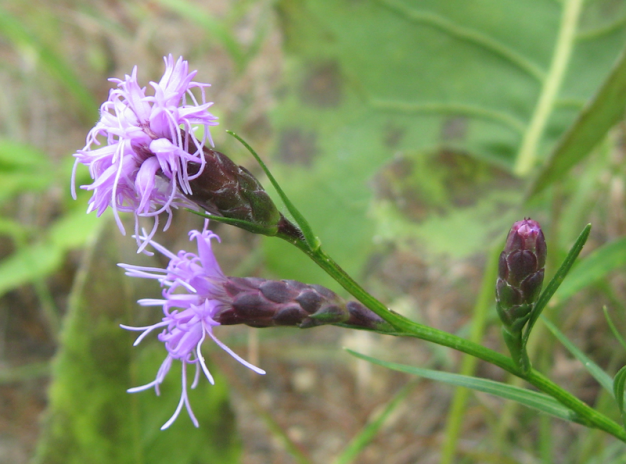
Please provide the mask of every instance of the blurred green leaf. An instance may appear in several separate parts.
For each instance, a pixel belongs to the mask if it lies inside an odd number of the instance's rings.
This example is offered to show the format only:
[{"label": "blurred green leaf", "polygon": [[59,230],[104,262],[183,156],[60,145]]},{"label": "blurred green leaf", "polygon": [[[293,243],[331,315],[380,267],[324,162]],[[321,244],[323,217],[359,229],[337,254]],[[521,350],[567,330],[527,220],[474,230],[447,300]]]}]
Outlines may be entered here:
[{"label": "blurred green leaf", "polygon": [[548,161],[542,168],[530,190],[529,196],[539,193],[552,183],[564,177],[572,167],[586,157],[616,123],[623,118],[626,101],[626,48],[617,61],[611,73],[601,87],[579,115],[574,123],[562,137],[558,144],[552,152]]},{"label": "blurred green leaf", "polygon": [[542,320],[555,337],[560,341],[574,357],[580,361],[588,372],[597,380],[599,384],[609,392],[613,393],[613,381],[610,376],[573,344],[560,330],[546,318],[542,318]]},{"label": "blurred green leaf", "polygon": [[49,187],[55,180],[55,172],[48,156],[31,145],[0,137],[0,202],[18,194],[24,192],[42,191]]},{"label": "blurred green leaf", "polygon": [[96,229],[104,219],[93,214],[86,214],[83,208],[76,208],[57,220],[50,228],[48,234],[48,239],[52,245],[59,248],[64,251],[75,248],[82,247],[93,234]]},{"label": "blurred green leaf", "polygon": [[214,17],[198,5],[192,4],[184,0],[157,0],[157,2],[175,12],[190,22],[195,23],[204,28],[210,37],[216,39],[219,43],[228,53],[239,69],[244,69],[246,62],[246,55],[242,47],[237,40],[229,25],[223,20]]},{"label": "blurred green leaf", "polygon": [[[540,163],[607,76],[626,39],[626,23],[606,30],[605,26],[626,13],[626,7],[617,6],[608,13],[604,8],[610,0],[599,0],[581,6],[581,0],[519,2],[511,0],[445,1],[368,0],[359,2],[344,0],[279,1],[278,5],[287,56],[279,102],[271,116],[276,133],[273,157],[281,166],[269,165],[282,187],[317,232],[325,248],[350,274],[361,270],[382,230],[386,230],[386,217],[378,216],[377,202],[386,202],[401,212],[396,220],[428,250],[432,242],[445,251],[442,234],[468,228],[472,244],[490,244],[494,230],[478,221],[468,224],[471,209],[480,204],[481,214],[496,221],[518,204],[523,185],[503,171],[511,172],[521,151],[530,152]],[[274,272],[303,280],[329,282],[311,268],[297,264],[303,259],[276,241],[265,240],[267,261]],[[464,173],[464,165],[478,166],[478,160],[490,164],[484,180],[476,172]],[[495,186],[506,201],[482,202]]]},{"label": "blurred green leaf", "polygon": [[64,256],[64,251],[60,248],[45,242],[27,246],[20,249],[8,257],[0,261],[0,296],[20,286],[51,274],[61,266]]},{"label": "blurred green leaf", "polygon": [[586,257],[578,262],[572,269],[567,278],[562,284],[554,296],[554,303],[561,303],[565,301],[573,295],[585,288],[596,283],[603,278],[609,273],[626,265],[626,236],[606,244],[598,248]]},{"label": "blurred green leaf", "polygon": [[81,210],[75,210],[57,220],[49,229],[48,234],[43,236],[40,241],[30,244],[19,243],[24,239],[23,235],[19,236],[17,251],[0,262],[0,295],[20,286],[50,275],[62,266],[65,254],[69,249],[78,248],[84,245],[94,232],[102,220],[98,221],[96,215],[87,215]]},{"label": "blurred green leaf", "polygon": [[603,308],[603,312],[608,325],[611,331],[615,337],[624,349],[625,351],[626,349],[626,342],[622,336],[617,329],[612,319],[609,314],[608,309],[605,305]]},{"label": "blurred green leaf", "polygon": [[[134,336],[118,327],[121,322],[132,325],[139,321],[135,292],[144,295],[148,289],[158,293],[157,285],[140,279],[128,279],[116,264],[129,255],[138,256],[129,248],[135,243],[127,240],[123,242],[129,249],[119,249],[118,233],[113,223],[108,227],[89,251],[79,273],[72,294],[59,349],[54,362],[48,410],[35,462],[45,464],[175,463],[179,464],[205,462],[238,463],[239,445],[233,415],[228,406],[228,397],[225,382],[218,375],[215,388],[202,381],[196,390],[190,391],[190,398],[201,426],[195,429],[183,410],[180,418],[166,431],[161,432],[160,427],[174,412],[180,393],[180,370],[174,367],[161,388],[162,396],[158,397],[151,391],[128,395],[127,389],[153,380],[166,354],[162,344],[146,341],[138,348],[132,348]],[[161,318],[151,307],[145,314],[153,322]]]},{"label": "blurred green leaf", "polygon": [[487,393],[518,402],[526,406],[568,421],[574,421],[575,414],[552,398],[544,394],[494,381],[473,377],[393,363],[382,361],[350,350],[346,350],[352,355],[387,368],[445,383],[452,385],[464,387]]},{"label": "blurred green leaf", "polygon": [[624,397],[626,382],[626,366],[623,366],[618,372],[615,376],[613,383],[613,390],[614,396],[618,405],[624,427],[626,428],[626,412],[624,409]]},{"label": "blurred green leaf", "polygon": [[0,170],[4,171],[7,170],[31,168],[44,170],[45,169],[49,170],[51,167],[50,157],[34,146],[6,138],[0,138]]},{"label": "blurred green leaf", "polygon": [[348,464],[354,461],[359,455],[374,438],[383,426],[390,415],[401,405],[402,405],[408,394],[417,383],[413,381],[408,383],[395,394],[387,403],[382,411],[378,411],[375,417],[369,419],[367,423],[336,458],[333,462],[335,464]]},{"label": "blurred green leaf", "polygon": [[79,105],[83,116],[95,117],[98,105],[94,97],[78,78],[71,67],[62,57],[58,55],[30,29],[26,23],[11,14],[5,9],[0,6],[0,35],[4,36],[18,48],[29,53],[34,53],[40,62],[42,69],[46,72],[68,91]]}]

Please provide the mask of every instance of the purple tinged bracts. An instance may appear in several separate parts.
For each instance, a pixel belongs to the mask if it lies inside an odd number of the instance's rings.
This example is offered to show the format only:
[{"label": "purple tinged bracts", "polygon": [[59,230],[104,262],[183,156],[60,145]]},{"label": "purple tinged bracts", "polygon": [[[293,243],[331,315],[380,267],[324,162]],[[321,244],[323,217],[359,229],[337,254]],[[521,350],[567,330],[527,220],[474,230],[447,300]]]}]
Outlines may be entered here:
[{"label": "purple tinged bracts", "polygon": [[508,235],[504,251],[500,255],[496,294],[498,311],[504,324],[516,330],[524,325],[530,312],[540,293],[543,283],[547,249],[545,239],[539,224],[531,219],[526,219],[514,223]]},{"label": "purple tinged bracts", "polygon": [[496,306],[498,314],[503,324],[502,329],[503,338],[511,354],[513,360],[523,373],[528,373],[531,365],[526,349],[526,342],[528,337],[524,335],[524,328],[532,316],[535,306],[540,294],[543,283],[547,251],[547,247],[543,233],[538,223],[527,218],[515,223],[509,232],[504,250],[501,254],[499,260],[498,276],[496,284]]},{"label": "purple tinged bracts", "polygon": [[161,306],[163,315],[160,321],[150,326],[140,327],[121,326],[125,329],[142,332],[135,342],[135,346],[154,330],[161,330],[157,337],[164,345],[167,355],[154,380],[146,385],[130,389],[129,392],[138,392],[154,387],[157,393],[174,360],[182,362],[182,389],[179,404],[172,418],[163,425],[162,430],[171,425],[185,406],[194,425],[199,426],[187,397],[187,366],[194,365],[196,370],[191,389],[197,385],[201,370],[211,384],[213,379],[201,353],[201,347],[205,340],[211,340],[239,362],[260,375],[266,372],[245,361],[216,338],[214,330],[221,325],[245,324],[254,327],[290,326],[306,328],[327,324],[339,324],[361,329],[372,330],[386,326],[386,322],[358,302],[346,302],[333,292],[318,285],[309,285],[290,280],[276,281],[252,277],[248,278],[230,277],[224,275],[213,253],[211,241],[219,237],[207,229],[207,222],[203,230],[190,232],[190,239],[197,242],[197,254],[183,251],[174,254],[144,234],[140,239],[171,260],[166,269],[120,264],[128,276],[155,279],[161,283],[163,299],[143,299],[138,302],[143,306]]}]

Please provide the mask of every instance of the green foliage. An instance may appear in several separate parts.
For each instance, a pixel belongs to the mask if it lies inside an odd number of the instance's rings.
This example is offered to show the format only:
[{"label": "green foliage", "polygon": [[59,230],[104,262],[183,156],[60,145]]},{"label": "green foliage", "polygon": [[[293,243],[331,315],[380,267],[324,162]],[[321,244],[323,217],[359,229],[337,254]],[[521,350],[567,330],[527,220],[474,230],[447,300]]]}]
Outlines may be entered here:
[{"label": "green foliage", "polygon": [[625,429],[626,427],[626,411],[624,408],[624,397],[626,385],[626,366],[623,366],[618,372],[615,376],[613,383],[613,390],[614,396],[618,406],[622,419]]},{"label": "green foliage", "polygon": [[613,382],[610,376],[571,342],[555,325],[545,318],[541,318],[552,333],[568,350],[574,357],[580,361],[591,376],[595,378],[598,383],[609,392],[613,392]]},{"label": "green foliage", "polygon": [[48,44],[44,38],[38,35],[42,30],[35,28],[36,32],[22,18],[16,18],[5,9],[0,7],[0,34],[12,42],[17,49],[28,55],[33,55],[43,71],[47,74],[67,91],[77,103],[83,116],[94,117],[96,110],[98,106],[94,97],[78,78],[70,65]]},{"label": "green foliage", "polygon": [[423,377],[452,385],[464,387],[487,393],[518,402],[523,405],[564,420],[573,421],[578,421],[574,412],[568,409],[552,398],[544,394],[494,381],[440,371],[387,362],[357,353],[351,350],[346,350],[352,355],[387,368]]},{"label": "green foliage", "polygon": [[611,73],[600,89],[579,115],[574,123],[563,136],[551,154],[549,159],[534,182],[530,194],[532,195],[540,192],[556,180],[563,178],[573,166],[591,153],[593,148],[598,145],[607,132],[622,118],[626,104],[626,53],[623,52]]},{"label": "green foliage", "polygon": [[[484,188],[461,190],[456,198],[448,194],[463,176],[463,157],[486,162],[494,179],[502,179],[518,165],[525,176],[534,165],[541,164],[610,71],[624,44],[626,25],[615,21],[624,9],[608,7],[608,1],[528,2],[486,0],[470,3],[461,0],[412,2],[399,0],[343,1],[282,1],[279,5],[287,55],[280,101],[271,117],[277,132],[274,159],[284,164],[271,167],[287,194],[308,218],[326,248],[351,274],[361,269],[375,242],[390,240],[400,230],[425,249],[443,252],[488,244],[496,228],[503,229],[510,219],[519,204],[523,183],[510,178],[494,195],[488,179],[481,182],[474,173],[467,183]],[[278,274],[310,281],[325,282],[315,270],[293,264],[298,258],[280,243],[265,241],[269,265]],[[420,180],[394,198],[393,188],[416,177]],[[394,215],[394,209],[404,209],[403,214]],[[390,171],[395,178],[384,182]],[[490,221],[471,221],[478,216]],[[451,154],[457,158],[445,165]]]},{"label": "green foliage", "polygon": [[[96,215],[86,215],[84,202],[72,204],[73,208],[50,225],[46,231],[33,231],[6,217],[0,218],[0,234],[9,236],[16,244],[16,251],[0,262],[0,295],[18,287],[49,275],[60,268],[67,251],[82,247],[91,236],[98,223]],[[60,178],[68,182],[69,172],[64,172],[59,176],[49,157],[32,146],[7,139],[0,139],[0,204],[5,204],[17,195],[25,192],[40,193],[56,184]],[[32,240],[31,235],[36,235],[38,239]]]},{"label": "green foliage", "polygon": [[560,303],[565,301],[578,292],[589,286],[597,283],[612,271],[622,268],[626,265],[626,238],[623,237],[605,244],[598,248],[586,257],[578,262],[573,268],[566,279],[555,294],[553,301]]},{"label": "green foliage", "polygon": [[[50,464],[59,463],[157,463],[238,462],[239,444],[224,382],[218,375],[215,388],[208,386],[208,382],[201,382],[197,390],[190,391],[190,401],[198,406],[195,412],[202,427],[195,429],[183,411],[179,420],[163,433],[159,430],[175,410],[181,388],[180,371],[174,368],[162,386],[163,395],[159,398],[151,391],[131,395],[126,392],[127,388],[151,382],[166,354],[162,346],[155,344],[138,349],[132,347],[133,336],[119,327],[120,323],[133,323],[136,319],[137,308],[131,282],[115,264],[132,250],[119,251],[115,225],[109,224],[87,255],[72,293],[70,307],[62,334],[61,347],[53,364],[53,382],[50,388],[50,405],[46,417],[44,431],[35,462]],[[156,290],[153,282],[149,288]]]}]

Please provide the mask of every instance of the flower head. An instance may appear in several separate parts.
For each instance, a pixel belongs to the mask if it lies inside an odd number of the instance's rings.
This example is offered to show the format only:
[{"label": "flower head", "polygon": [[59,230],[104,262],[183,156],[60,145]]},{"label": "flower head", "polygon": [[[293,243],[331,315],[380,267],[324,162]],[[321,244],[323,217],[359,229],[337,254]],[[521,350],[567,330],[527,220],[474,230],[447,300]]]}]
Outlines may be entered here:
[{"label": "flower head", "polygon": [[[78,164],[84,164],[89,168],[93,183],[81,187],[94,192],[89,202],[88,212],[95,211],[100,216],[108,207],[112,208],[120,230],[124,233],[124,228],[119,217],[119,211],[135,213],[137,234],[139,216],[155,217],[154,229],[144,238],[142,249],[157,230],[160,213],[167,212],[169,216],[164,228],[168,227],[171,218],[172,208],[182,204],[194,207],[183,195],[191,193],[190,181],[201,175],[205,162],[203,152],[206,139],[212,144],[208,126],[217,125],[217,118],[208,111],[213,102],[206,102],[204,89],[210,85],[193,81],[196,71],[189,72],[188,62],[180,58],[175,62],[170,54],[165,60],[165,73],[159,82],[151,82],[152,94],[148,95],[145,87],[140,87],[137,78],[137,67],[123,79],[109,79],[118,86],[110,91],[109,98],[100,108],[101,119],[88,134],[85,147],[74,155],[76,159],[72,180],[72,193],[75,198],[75,172]],[[193,134],[197,126],[204,126],[204,135],[199,139]],[[192,89],[199,89],[201,101],[192,93]],[[101,143],[99,137],[106,139],[106,145],[98,147]],[[195,164],[190,170],[189,163]]]},{"label": "flower head", "polygon": [[505,247],[500,256],[498,274],[496,285],[496,300],[498,312],[502,321],[511,331],[518,332],[524,327],[539,296],[543,283],[547,249],[545,239],[539,223],[530,219],[526,219],[514,223],[508,235]]},{"label": "flower head", "polygon": [[228,303],[228,298],[222,286],[226,278],[219,267],[211,248],[211,239],[219,238],[205,227],[202,231],[190,231],[190,240],[196,239],[198,247],[198,254],[181,251],[176,255],[145,236],[140,237],[171,260],[166,269],[142,267],[125,264],[121,264],[128,276],[157,279],[163,287],[163,299],[149,299],[139,300],[139,304],[146,306],[162,306],[164,316],[160,322],[144,327],[121,326],[128,330],[144,332],[137,338],[134,345],[139,344],[143,338],[156,329],[163,329],[158,338],[164,345],[168,353],[157,373],[155,380],[145,385],[127,390],[132,393],[145,390],[154,387],[157,393],[174,360],[182,362],[182,389],[179,403],[172,417],[162,426],[162,430],[169,427],[179,415],[184,404],[193,423],[197,428],[198,422],[193,413],[187,394],[187,365],[195,365],[196,370],[191,389],[198,385],[201,370],[212,385],[214,381],[201,352],[201,347],[206,338],[211,339],[221,348],[242,364],[261,375],[266,372],[244,360],[214,336],[213,329],[221,324],[215,320]]}]

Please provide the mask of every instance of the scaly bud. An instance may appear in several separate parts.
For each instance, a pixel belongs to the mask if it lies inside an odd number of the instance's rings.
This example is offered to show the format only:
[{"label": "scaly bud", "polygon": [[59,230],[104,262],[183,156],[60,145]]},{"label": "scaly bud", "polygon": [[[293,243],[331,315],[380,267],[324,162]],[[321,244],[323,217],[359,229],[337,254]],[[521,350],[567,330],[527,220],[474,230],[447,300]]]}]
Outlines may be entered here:
[{"label": "scaly bud", "polygon": [[528,318],[533,305],[539,296],[543,283],[547,249],[545,239],[539,224],[531,219],[525,219],[515,223],[512,227],[507,238],[505,249],[500,255],[498,276],[496,290],[497,308],[503,323],[514,331],[521,330]]},{"label": "scaly bud", "polygon": [[226,277],[226,281],[222,285],[226,294],[224,298],[228,303],[215,320],[223,325],[244,324],[254,327],[291,326],[307,328],[328,324],[343,324],[373,330],[386,324],[380,317],[356,301],[346,302],[333,292],[326,288],[318,285],[309,285],[291,280],[278,281],[255,278]]},{"label": "scaly bud", "polygon": [[496,307],[500,318],[503,323],[502,329],[504,338],[514,361],[524,372],[528,372],[530,368],[530,363],[525,347],[525,342],[523,338],[523,330],[531,315],[542,288],[547,251],[545,239],[539,224],[528,218],[514,224],[509,232],[504,251],[500,254],[498,276],[496,287]]},{"label": "scaly bud", "polygon": [[188,165],[190,173],[193,178],[190,182],[191,192],[185,194],[186,198],[211,214],[244,221],[254,224],[255,228],[254,232],[261,232],[267,235],[275,235],[283,217],[271,199],[257,179],[245,168],[237,165],[225,155],[205,146],[204,151],[205,164],[200,173],[201,165],[196,163]]}]

